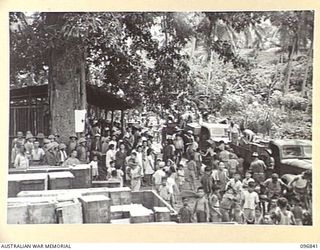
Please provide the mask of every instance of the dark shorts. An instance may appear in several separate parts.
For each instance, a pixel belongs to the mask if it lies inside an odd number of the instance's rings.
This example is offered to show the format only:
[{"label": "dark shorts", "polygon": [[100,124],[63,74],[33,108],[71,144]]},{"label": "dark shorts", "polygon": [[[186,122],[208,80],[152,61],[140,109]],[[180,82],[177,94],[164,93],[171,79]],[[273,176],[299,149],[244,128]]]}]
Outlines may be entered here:
[{"label": "dark shorts", "polygon": [[205,212],[203,211],[196,211],[197,222],[199,223],[203,222],[207,222],[207,217]]}]

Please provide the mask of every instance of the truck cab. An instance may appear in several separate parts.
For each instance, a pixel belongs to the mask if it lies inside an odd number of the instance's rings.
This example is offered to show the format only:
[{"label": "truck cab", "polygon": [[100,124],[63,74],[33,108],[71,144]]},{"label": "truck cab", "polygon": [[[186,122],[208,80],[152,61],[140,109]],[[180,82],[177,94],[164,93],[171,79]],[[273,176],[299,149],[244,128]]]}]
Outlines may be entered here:
[{"label": "truck cab", "polygon": [[311,170],[312,166],[312,142],[308,140],[289,139],[287,140],[274,140],[270,141],[269,146],[272,152],[271,155],[275,161],[275,172],[277,172],[281,175],[286,174],[299,174],[307,170]]}]

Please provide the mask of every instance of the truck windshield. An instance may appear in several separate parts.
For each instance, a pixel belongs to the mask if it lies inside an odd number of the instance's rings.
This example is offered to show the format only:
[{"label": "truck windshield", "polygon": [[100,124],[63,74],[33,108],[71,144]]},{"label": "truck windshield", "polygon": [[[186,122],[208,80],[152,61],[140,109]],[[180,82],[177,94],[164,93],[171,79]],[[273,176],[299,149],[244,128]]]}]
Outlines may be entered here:
[{"label": "truck windshield", "polygon": [[282,155],[283,153],[283,158],[311,158],[312,149],[311,146],[293,145],[289,145],[291,146],[283,146],[283,150]]},{"label": "truck windshield", "polygon": [[312,147],[310,146],[304,146],[303,149],[304,149],[304,153],[305,157],[310,158],[312,158]]}]

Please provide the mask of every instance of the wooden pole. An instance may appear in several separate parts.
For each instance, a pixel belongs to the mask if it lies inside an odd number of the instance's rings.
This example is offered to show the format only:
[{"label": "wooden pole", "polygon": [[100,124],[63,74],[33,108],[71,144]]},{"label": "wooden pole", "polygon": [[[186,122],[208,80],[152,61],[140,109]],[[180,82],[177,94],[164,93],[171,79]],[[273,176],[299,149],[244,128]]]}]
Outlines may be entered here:
[{"label": "wooden pole", "polygon": [[120,120],[121,124],[121,134],[123,137],[124,133],[124,112],[125,111],[121,110],[121,122]]},{"label": "wooden pole", "polygon": [[114,116],[114,110],[112,110],[111,115],[111,132],[113,128]]}]

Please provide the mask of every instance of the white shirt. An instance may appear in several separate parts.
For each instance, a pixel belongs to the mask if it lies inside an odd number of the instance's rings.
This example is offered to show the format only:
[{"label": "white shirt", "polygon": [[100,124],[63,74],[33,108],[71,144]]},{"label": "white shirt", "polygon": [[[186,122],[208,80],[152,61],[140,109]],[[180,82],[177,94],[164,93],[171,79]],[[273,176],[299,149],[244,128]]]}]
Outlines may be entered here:
[{"label": "white shirt", "polygon": [[41,148],[36,148],[38,149],[33,148],[31,152],[31,159],[37,161],[39,161],[45,154],[44,150]]},{"label": "white shirt", "polygon": [[116,150],[108,150],[106,154],[106,167],[109,168],[110,168],[110,161],[116,160],[115,159]]},{"label": "white shirt", "polygon": [[14,162],[14,167],[17,168],[25,168],[29,167],[29,160],[27,156],[25,155],[23,155],[19,153],[18,155],[17,153],[17,155]]},{"label": "white shirt", "polygon": [[166,176],[165,172],[161,169],[158,169],[153,175],[154,180],[155,184],[159,184],[158,185],[162,183],[162,178]]},{"label": "white shirt", "polygon": [[259,202],[259,197],[257,193],[253,191],[253,192],[249,193],[251,192],[245,190],[243,193],[243,197],[244,203],[243,208],[251,209],[255,209],[255,205]]},{"label": "white shirt", "polygon": [[175,185],[175,181],[174,178],[170,177],[168,177],[167,180],[166,185],[169,193],[172,194],[174,193],[174,189],[173,189],[176,184]]}]

